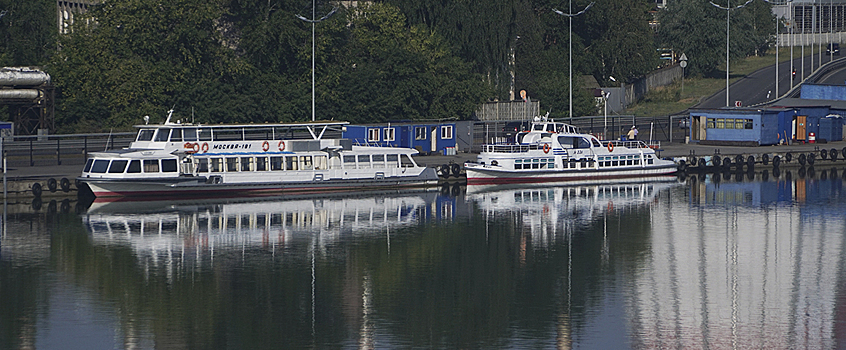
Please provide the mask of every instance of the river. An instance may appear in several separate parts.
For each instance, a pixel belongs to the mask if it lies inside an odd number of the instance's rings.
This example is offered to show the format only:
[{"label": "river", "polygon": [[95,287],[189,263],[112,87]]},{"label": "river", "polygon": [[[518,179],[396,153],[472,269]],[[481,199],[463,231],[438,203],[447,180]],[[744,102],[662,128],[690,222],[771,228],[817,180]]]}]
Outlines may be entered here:
[{"label": "river", "polygon": [[629,348],[840,348],[846,346],[846,201],[843,190],[846,168],[739,174],[733,173],[651,179],[643,182],[502,188],[448,186],[427,191],[358,194],[354,196],[175,201],[47,203],[35,210],[4,211],[0,244],[0,349],[237,348],[481,348],[614,349]]}]

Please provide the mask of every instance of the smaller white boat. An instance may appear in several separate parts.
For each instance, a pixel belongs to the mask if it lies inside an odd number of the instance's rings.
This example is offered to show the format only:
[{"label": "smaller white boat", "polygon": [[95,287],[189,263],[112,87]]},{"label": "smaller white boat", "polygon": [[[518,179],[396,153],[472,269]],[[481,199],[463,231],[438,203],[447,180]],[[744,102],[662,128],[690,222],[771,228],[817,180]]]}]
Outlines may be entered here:
[{"label": "smaller white boat", "polygon": [[626,141],[609,140],[604,142],[592,135],[578,132],[576,127],[563,123],[558,123],[547,117],[536,117],[529,131],[518,133],[513,144],[488,144],[483,146],[476,162],[466,162],[465,166],[468,185],[487,185],[517,183],[581,181],[595,183],[610,179],[635,178],[673,174],[677,171],[677,164],[671,160],[659,159],[655,150],[660,144],[648,144],[640,140]]}]

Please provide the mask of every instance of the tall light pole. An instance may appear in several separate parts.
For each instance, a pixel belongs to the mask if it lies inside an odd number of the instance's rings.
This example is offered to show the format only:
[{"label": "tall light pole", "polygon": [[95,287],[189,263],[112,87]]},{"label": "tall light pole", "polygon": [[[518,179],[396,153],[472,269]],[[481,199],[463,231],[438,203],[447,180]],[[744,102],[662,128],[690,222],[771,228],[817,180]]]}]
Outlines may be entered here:
[{"label": "tall light pole", "polygon": [[569,5],[569,13],[564,13],[556,9],[552,9],[552,11],[560,15],[568,17],[569,21],[569,89],[569,112],[570,122],[572,125],[573,114],[572,91],[572,18],[580,15],[584,13],[593,6],[596,2],[592,2],[589,4],[582,10],[577,13],[573,14],[572,11],[572,0],[570,0]]},{"label": "tall light pole", "polygon": [[[716,4],[712,1],[709,1],[710,4],[720,9],[726,10],[727,15],[726,20],[726,84],[726,107],[730,107],[729,100],[729,71],[730,73],[729,64],[729,27],[730,11],[736,9],[744,7],[754,0],[749,0],[745,3],[736,7],[730,7],[728,6],[724,7]],[[728,0],[727,5],[731,2]]]},{"label": "tall light pole", "polygon": [[316,0],[313,0],[312,13],[312,19],[308,19],[300,15],[296,15],[297,18],[304,21],[312,24],[312,68],[311,66],[312,74],[312,121],[315,121],[315,95],[316,97],[315,90],[315,30],[316,24],[326,19],[332,15],[337,11],[337,7],[332,9],[329,13],[319,19],[315,19],[316,7]]}]

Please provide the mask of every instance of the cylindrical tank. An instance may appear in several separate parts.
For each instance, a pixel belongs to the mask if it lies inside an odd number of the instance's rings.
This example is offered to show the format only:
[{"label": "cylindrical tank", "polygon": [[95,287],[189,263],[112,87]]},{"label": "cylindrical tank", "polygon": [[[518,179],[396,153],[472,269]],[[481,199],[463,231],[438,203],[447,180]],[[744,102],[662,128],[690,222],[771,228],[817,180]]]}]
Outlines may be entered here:
[{"label": "cylindrical tank", "polygon": [[38,98],[40,93],[38,89],[0,89],[0,100],[7,100],[11,99],[20,100],[34,100]]},{"label": "cylindrical tank", "polygon": [[21,68],[10,68],[6,68],[0,69],[0,85],[5,86],[36,86],[51,82],[49,74],[41,71],[20,69]]}]

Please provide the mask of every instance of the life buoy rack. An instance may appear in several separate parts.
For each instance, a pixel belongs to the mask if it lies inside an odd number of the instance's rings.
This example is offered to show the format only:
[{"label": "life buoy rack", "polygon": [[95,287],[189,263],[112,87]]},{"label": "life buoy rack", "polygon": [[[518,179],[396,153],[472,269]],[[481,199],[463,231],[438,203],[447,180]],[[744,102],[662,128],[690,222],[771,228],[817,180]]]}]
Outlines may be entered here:
[{"label": "life buoy rack", "polygon": [[607,147],[607,148],[609,152],[613,152],[615,145],[614,147],[614,143],[609,141]]},{"label": "life buoy rack", "polygon": [[265,140],[262,145],[262,150],[266,152],[267,150],[268,152],[270,145],[269,147],[269,142]]},{"label": "life buoy rack", "polygon": [[204,153],[208,152],[209,147],[208,144],[209,143],[204,142],[201,147],[202,152]]},{"label": "life buoy rack", "polygon": [[284,141],[279,141],[277,147],[279,151],[284,151],[285,149],[285,145]]},{"label": "life buoy rack", "polygon": [[551,148],[549,144],[548,143],[543,145],[543,149],[544,153],[549,153],[550,148]]}]

